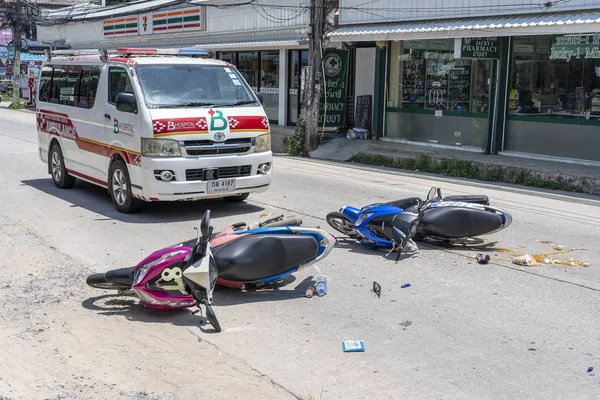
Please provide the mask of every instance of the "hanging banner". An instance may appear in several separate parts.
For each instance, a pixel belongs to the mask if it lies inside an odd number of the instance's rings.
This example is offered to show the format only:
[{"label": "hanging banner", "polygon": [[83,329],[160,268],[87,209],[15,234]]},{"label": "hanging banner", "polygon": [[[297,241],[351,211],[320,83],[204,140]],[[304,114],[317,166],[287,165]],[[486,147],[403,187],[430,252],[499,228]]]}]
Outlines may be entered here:
[{"label": "hanging banner", "polygon": [[325,74],[323,79],[325,90],[321,90],[321,95],[319,115],[319,130],[323,130],[323,121],[325,117],[325,128],[336,128],[344,126],[346,121],[347,86],[348,66],[348,60],[349,58],[347,50],[326,50],[323,60],[324,70]]}]

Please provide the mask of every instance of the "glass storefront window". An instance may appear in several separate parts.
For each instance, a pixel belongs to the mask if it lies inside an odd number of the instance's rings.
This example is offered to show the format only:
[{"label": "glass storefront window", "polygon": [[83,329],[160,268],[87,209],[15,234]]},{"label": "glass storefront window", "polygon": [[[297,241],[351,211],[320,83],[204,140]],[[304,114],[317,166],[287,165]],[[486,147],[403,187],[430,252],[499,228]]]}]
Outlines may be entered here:
[{"label": "glass storefront window", "polygon": [[288,95],[289,107],[289,111],[288,122],[291,124],[297,124],[298,115],[302,113],[304,108],[302,101],[303,79],[306,79],[305,74],[308,63],[308,52],[305,50],[289,50],[290,75],[290,79]]},{"label": "glass storefront window", "polygon": [[387,100],[385,136],[401,139],[447,145],[485,148],[487,135],[487,123],[490,95],[490,79],[493,60],[458,59],[454,57],[454,39],[435,39],[433,40],[412,40],[392,43],[390,54],[390,79]]},{"label": "glass storefront window", "polygon": [[503,146],[503,150],[577,159],[600,161],[600,155],[597,150],[600,145],[600,33],[593,34],[572,34],[513,37],[508,94],[508,113]]},{"label": "glass storefront window", "polygon": [[533,36],[513,38],[511,76],[509,91],[509,113],[517,115],[582,119],[591,119],[600,118],[600,73],[598,69],[600,64],[600,34]]},{"label": "glass storefront window", "polygon": [[462,59],[455,59],[453,50],[454,40],[404,41],[397,62],[397,107],[460,112],[487,112],[487,106],[489,95],[487,79],[490,67],[490,61],[474,61]]},{"label": "glass storefront window", "polygon": [[263,107],[270,121],[274,122],[278,122],[279,112],[279,51],[253,51],[249,52],[217,52],[217,58],[235,65],[254,92],[261,92],[263,95]]},{"label": "glass storefront window", "polygon": [[260,72],[261,76],[260,85],[260,92],[263,93],[263,97],[264,101],[263,106],[269,119],[274,121],[278,120],[279,108],[279,51],[265,51],[261,53],[261,65]]},{"label": "glass storefront window", "polygon": [[234,52],[218,52],[216,57],[220,60],[227,62],[234,65],[237,63],[236,57],[236,53]]},{"label": "glass storefront window", "polygon": [[258,54],[257,50],[252,52],[238,52],[238,62],[237,67],[239,71],[243,76],[251,88],[256,92],[258,89],[259,82],[258,75],[259,71],[258,64]]}]

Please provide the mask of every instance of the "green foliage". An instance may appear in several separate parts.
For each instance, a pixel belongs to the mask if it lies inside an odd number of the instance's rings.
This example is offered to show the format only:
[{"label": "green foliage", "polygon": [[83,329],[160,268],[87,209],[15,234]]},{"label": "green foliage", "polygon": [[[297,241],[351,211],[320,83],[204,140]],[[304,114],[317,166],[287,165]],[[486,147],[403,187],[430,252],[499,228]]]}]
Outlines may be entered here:
[{"label": "green foliage", "polygon": [[21,109],[25,108],[25,105],[23,103],[19,102],[13,102],[7,107],[10,109]]},{"label": "green foliage", "polygon": [[303,118],[299,117],[297,121],[295,132],[293,136],[284,138],[283,146],[284,152],[294,156],[300,156],[304,157],[308,155],[305,148],[305,141],[306,137],[305,128],[305,122]]},{"label": "green foliage", "polygon": [[548,189],[580,192],[579,188],[561,178],[555,180],[539,177],[534,171],[518,168],[499,165],[481,165],[468,160],[460,160],[452,158],[445,158],[435,159],[425,153],[419,153],[416,158],[410,158],[402,159],[375,154],[358,153],[347,161],[364,164],[438,174],[446,176],[496,182],[500,182]]}]

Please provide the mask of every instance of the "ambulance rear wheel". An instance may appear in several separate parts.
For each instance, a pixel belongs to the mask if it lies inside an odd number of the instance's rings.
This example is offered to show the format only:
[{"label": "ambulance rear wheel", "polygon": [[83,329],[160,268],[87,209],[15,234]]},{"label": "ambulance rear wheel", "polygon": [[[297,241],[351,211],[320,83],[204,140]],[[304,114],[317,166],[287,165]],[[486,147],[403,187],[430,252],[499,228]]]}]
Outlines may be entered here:
[{"label": "ambulance rear wheel", "polygon": [[76,182],[76,178],[68,174],[65,166],[63,154],[59,144],[55,143],[52,147],[50,151],[48,161],[53,182],[59,188],[63,189],[72,188]]},{"label": "ambulance rear wheel", "polygon": [[109,183],[108,181],[109,190],[113,204],[118,211],[122,213],[133,213],[137,211],[141,208],[142,203],[133,197],[131,182],[127,167],[123,161],[119,160],[112,163],[109,173]]}]

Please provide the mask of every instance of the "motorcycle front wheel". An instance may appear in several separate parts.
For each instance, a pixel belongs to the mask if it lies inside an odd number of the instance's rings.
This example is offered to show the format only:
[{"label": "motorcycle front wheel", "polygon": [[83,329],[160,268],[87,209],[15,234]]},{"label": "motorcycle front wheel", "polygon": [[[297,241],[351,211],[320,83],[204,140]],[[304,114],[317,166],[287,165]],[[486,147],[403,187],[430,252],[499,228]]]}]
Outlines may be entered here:
[{"label": "motorcycle front wheel", "polygon": [[99,289],[114,290],[126,290],[131,289],[131,286],[125,285],[123,283],[115,282],[111,282],[106,280],[106,273],[96,273],[98,274],[93,274],[89,276],[86,280],[87,285],[91,287]]},{"label": "motorcycle front wheel", "polygon": [[326,217],[327,222],[331,227],[337,231],[346,235],[349,235],[354,232],[353,223],[347,218],[339,212],[330,212]]}]

